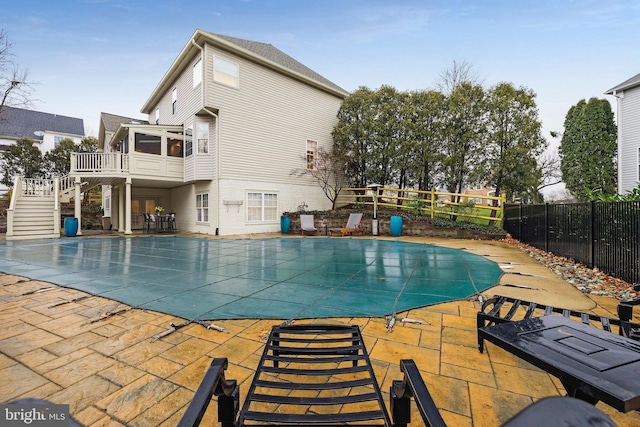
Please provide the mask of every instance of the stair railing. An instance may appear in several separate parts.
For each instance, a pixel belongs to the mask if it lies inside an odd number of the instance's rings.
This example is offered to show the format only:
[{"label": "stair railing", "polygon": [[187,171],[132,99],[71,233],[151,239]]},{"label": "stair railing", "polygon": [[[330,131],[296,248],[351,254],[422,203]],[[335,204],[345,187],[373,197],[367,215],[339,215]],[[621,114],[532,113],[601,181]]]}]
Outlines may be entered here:
[{"label": "stair railing", "polygon": [[54,229],[54,233],[60,230],[61,226],[60,203],[60,178],[54,176],[54,200],[55,200],[53,213]]},{"label": "stair railing", "polygon": [[31,197],[48,198],[54,196],[56,192],[55,185],[55,181],[51,179],[37,178],[22,178],[22,187],[14,187],[14,191],[16,188],[22,190],[22,196],[27,197]]},{"label": "stair railing", "polygon": [[14,234],[13,229],[14,211],[16,203],[17,198],[21,196],[22,191],[17,191],[22,189],[22,177],[17,174],[14,178],[14,183],[13,190],[11,193],[11,198],[10,205],[6,212],[7,214],[7,228],[6,237],[9,238],[13,237]]},{"label": "stair railing", "polygon": [[58,191],[59,189],[60,194],[65,194],[69,193],[74,186],[74,181],[72,181],[69,174],[66,175],[58,178],[59,180]]}]

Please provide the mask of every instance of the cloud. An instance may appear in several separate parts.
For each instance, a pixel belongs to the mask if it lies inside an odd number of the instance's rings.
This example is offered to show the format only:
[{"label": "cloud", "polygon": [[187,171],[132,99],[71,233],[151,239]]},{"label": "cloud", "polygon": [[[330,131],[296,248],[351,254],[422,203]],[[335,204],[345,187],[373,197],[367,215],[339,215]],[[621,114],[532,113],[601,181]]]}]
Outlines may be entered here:
[{"label": "cloud", "polygon": [[414,6],[393,4],[362,8],[354,8],[347,12],[346,17],[348,22],[342,23],[345,30],[340,33],[357,43],[366,44],[391,36],[422,33],[428,29],[433,18],[448,13],[443,9],[430,9]]}]

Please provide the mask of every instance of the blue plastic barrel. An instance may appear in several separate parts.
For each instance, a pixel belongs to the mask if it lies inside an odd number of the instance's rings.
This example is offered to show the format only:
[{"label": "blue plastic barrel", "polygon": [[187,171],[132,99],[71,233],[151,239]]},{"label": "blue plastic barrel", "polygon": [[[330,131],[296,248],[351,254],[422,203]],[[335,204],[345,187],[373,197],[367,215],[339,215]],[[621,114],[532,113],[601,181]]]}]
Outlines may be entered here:
[{"label": "blue plastic barrel", "polygon": [[64,228],[65,234],[68,237],[74,237],[77,235],[78,227],[78,219],[76,218],[65,218],[64,224]]},{"label": "blue plastic barrel", "polygon": [[281,230],[282,234],[288,234],[288,233],[290,226],[290,217],[288,216],[281,216]]},{"label": "blue plastic barrel", "polygon": [[402,217],[400,216],[391,216],[390,219],[390,227],[391,235],[394,237],[398,237],[401,235],[402,225]]}]

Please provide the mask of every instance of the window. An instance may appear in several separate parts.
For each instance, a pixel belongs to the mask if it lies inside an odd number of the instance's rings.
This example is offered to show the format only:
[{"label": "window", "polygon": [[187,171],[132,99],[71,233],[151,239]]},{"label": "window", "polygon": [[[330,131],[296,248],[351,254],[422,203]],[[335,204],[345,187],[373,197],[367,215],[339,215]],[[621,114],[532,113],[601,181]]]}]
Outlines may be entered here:
[{"label": "window", "polygon": [[317,143],[316,141],[308,140],[306,142],[306,157],[307,169],[316,169],[317,167],[316,163]]},{"label": "window", "polygon": [[172,92],[172,114],[175,114],[177,110],[177,88],[174,88]]},{"label": "window", "polygon": [[640,148],[638,148],[638,181],[640,181]]},{"label": "window", "polygon": [[207,154],[209,151],[209,123],[205,122],[196,122],[196,133],[198,154]]},{"label": "window", "polygon": [[208,209],[208,193],[196,194],[196,222],[205,222],[205,223],[209,222]]},{"label": "window", "polygon": [[173,157],[183,157],[182,152],[182,140],[179,139],[167,138],[167,155]]},{"label": "window", "polygon": [[214,81],[230,86],[235,87],[235,88],[239,87],[239,65],[233,62],[216,55],[214,55]]},{"label": "window", "polygon": [[277,194],[272,193],[254,192],[247,193],[247,222],[262,222],[277,221]]},{"label": "window", "polygon": [[198,58],[198,61],[194,64],[193,69],[193,88],[195,88],[202,83],[202,60]]},{"label": "window", "polygon": [[160,155],[161,153],[161,137],[154,135],[149,135],[135,132],[135,151],[145,153]]},{"label": "window", "polygon": [[54,146],[57,147],[61,143],[64,138],[64,137],[56,135],[54,137]]},{"label": "window", "polygon": [[193,132],[193,128],[189,127],[185,129],[185,137],[184,135],[185,143],[185,157],[190,157],[193,153],[193,136],[192,138]]},{"label": "window", "polygon": [[481,183],[477,183],[476,186],[476,190],[482,190],[482,185]]},{"label": "window", "polygon": [[104,216],[106,216],[110,217],[111,215],[111,200],[110,196],[106,196],[108,197],[105,197],[104,210]]},{"label": "window", "polygon": [[155,123],[158,124],[159,124],[160,110],[159,108],[156,108],[155,115]]}]

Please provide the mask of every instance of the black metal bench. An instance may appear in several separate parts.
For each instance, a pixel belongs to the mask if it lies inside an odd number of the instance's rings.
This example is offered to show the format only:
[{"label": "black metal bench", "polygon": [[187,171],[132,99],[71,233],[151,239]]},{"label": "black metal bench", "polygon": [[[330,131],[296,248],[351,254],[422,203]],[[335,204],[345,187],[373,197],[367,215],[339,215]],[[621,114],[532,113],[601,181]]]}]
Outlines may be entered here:
[{"label": "black metal bench", "polygon": [[[496,295],[484,301],[477,315],[477,326],[478,330],[483,327],[508,322],[553,314],[559,314],[565,317],[573,318],[585,324],[589,324],[607,331],[612,332],[612,326],[616,326],[617,334],[640,341],[640,323],[633,323],[633,307],[640,304],[640,298],[629,301],[622,301],[617,305],[618,318],[613,318],[555,307],[503,296]],[[478,349],[482,354],[484,349],[484,341],[478,332]]]}]

